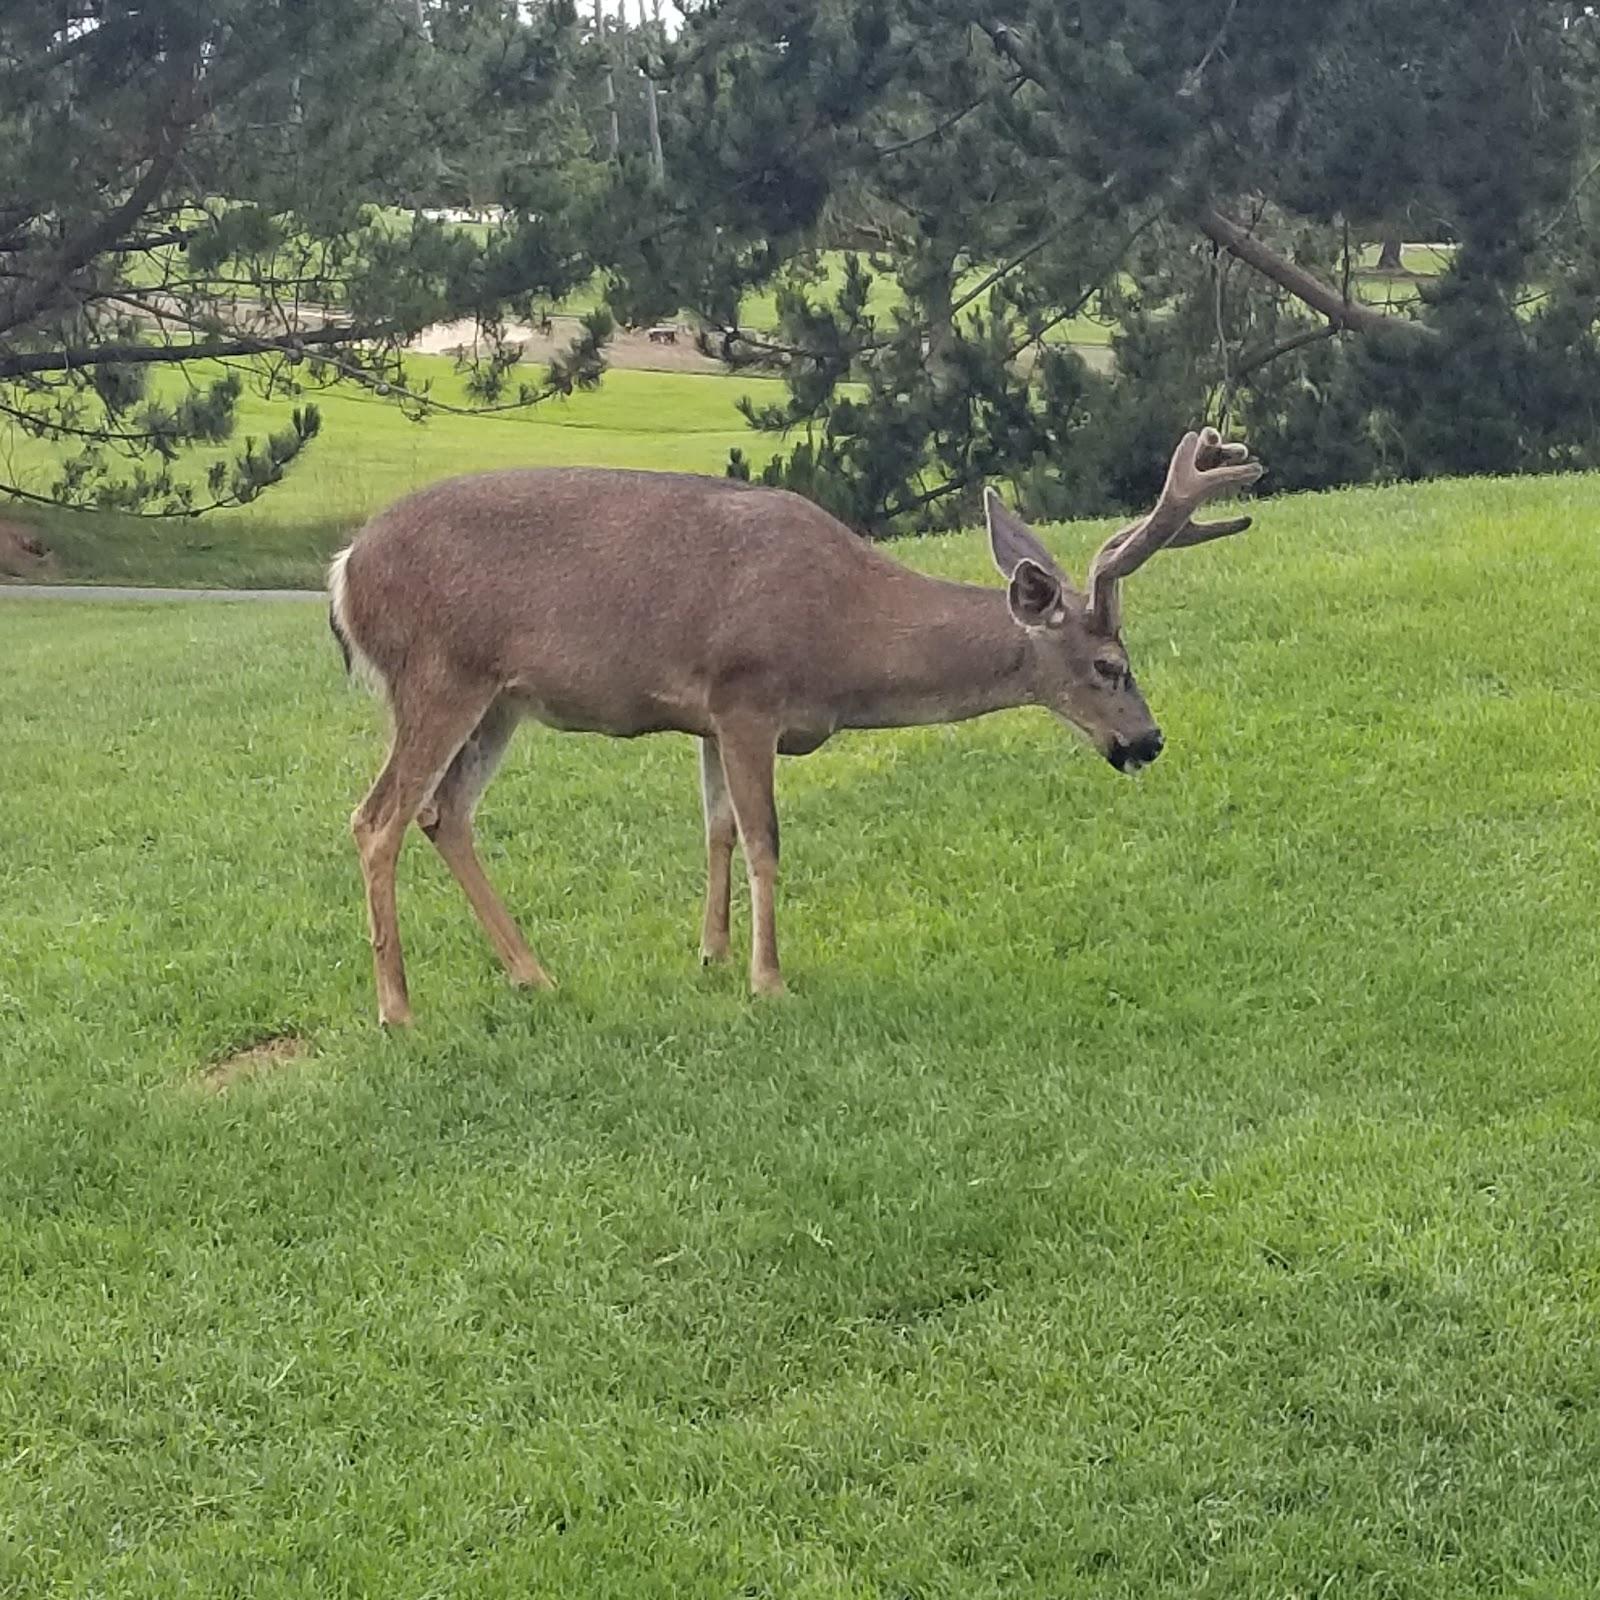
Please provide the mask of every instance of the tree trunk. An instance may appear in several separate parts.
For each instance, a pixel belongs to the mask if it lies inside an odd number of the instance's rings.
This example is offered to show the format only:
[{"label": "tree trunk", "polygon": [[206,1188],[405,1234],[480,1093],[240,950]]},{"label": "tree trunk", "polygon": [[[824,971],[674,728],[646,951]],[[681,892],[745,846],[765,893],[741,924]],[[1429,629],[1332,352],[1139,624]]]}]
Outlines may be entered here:
[{"label": "tree trunk", "polygon": [[954,258],[941,256],[930,272],[924,294],[924,302],[927,313],[927,339],[926,354],[927,368],[937,394],[945,394],[953,383],[952,356],[957,340],[954,316],[955,283]]},{"label": "tree trunk", "polygon": [[1383,236],[1377,266],[1377,271],[1397,273],[1404,271],[1403,252],[1403,242],[1398,232],[1386,231]]},{"label": "tree trunk", "polygon": [[[647,69],[645,76],[646,109],[652,168],[658,181],[664,179],[664,155],[661,137],[656,82]],[[645,0],[639,0],[639,17],[641,34],[645,26]],[[656,19],[659,23],[659,0],[655,0]]]},{"label": "tree trunk", "polygon": [[[615,161],[620,155],[620,127],[613,67],[607,62],[604,73],[605,100],[609,122],[609,138],[608,147],[610,159]],[[596,40],[602,52],[606,52],[605,23],[602,0],[595,0],[594,21]]]}]

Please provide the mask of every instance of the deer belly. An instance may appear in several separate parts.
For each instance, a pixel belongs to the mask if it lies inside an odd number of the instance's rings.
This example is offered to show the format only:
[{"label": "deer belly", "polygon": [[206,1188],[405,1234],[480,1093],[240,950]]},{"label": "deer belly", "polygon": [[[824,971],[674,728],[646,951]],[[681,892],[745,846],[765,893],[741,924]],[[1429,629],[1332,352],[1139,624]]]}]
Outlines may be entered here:
[{"label": "deer belly", "polygon": [[523,716],[559,732],[596,733],[625,738],[672,731],[695,731],[684,727],[682,718],[670,707],[654,697],[628,696],[596,696],[574,691],[533,691],[518,687],[511,691]]},{"label": "deer belly", "polygon": [[832,735],[834,729],[799,729],[791,728],[785,730],[778,741],[778,753],[784,756],[805,756],[820,748]]}]

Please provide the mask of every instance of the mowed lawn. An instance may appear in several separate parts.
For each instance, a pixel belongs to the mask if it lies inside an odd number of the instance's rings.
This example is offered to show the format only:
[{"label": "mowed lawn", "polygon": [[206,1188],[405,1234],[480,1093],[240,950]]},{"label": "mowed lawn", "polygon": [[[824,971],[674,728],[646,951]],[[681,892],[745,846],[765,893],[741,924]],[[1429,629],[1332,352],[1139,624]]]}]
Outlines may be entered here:
[{"label": "mowed lawn", "polygon": [[[420,1028],[403,1039],[377,1033],[348,813],[382,756],[381,713],[343,681],[317,605],[112,608],[6,601],[0,1025],[0,1593],[28,1596],[1118,1597],[1591,1597],[1600,1571],[1600,886],[1598,484],[1574,477],[1271,501],[1246,539],[1160,559],[1131,584],[1129,640],[1170,749],[1137,783],[1117,777],[1036,711],[958,728],[852,737],[780,772],[788,1003],[750,1003],[740,973],[697,969],[700,833],[691,747],[525,733],[481,814],[486,862],[564,987],[548,998],[507,990],[457,890],[419,839],[402,862],[402,912]],[[218,1093],[203,1074],[230,1051],[285,1035],[309,1052]],[[975,538],[906,549],[937,571],[992,579]],[[1079,563],[1099,530],[1072,528],[1058,542]]]},{"label": "mowed lawn", "polygon": [[[346,385],[306,397],[322,408],[324,430],[278,484],[250,506],[193,520],[20,511],[39,524],[68,579],[201,586],[289,587],[318,584],[327,558],[371,512],[413,488],[462,472],[508,467],[581,465],[723,473],[735,445],[759,467],[778,449],[778,441],[751,432],[735,407],[743,394],[763,404],[781,400],[784,385],[772,379],[617,370],[608,373],[600,389],[519,411],[470,417],[436,410],[423,423],[410,422],[393,401]],[[199,477],[212,454],[233,457],[245,442],[285,426],[295,401],[245,396],[234,442],[197,457]],[[13,433],[1,437],[11,480],[43,494],[58,471],[52,447]],[[451,361],[420,356],[412,361],[413,382],[431,384],[433,396],[458,405],[467,399]]]}]

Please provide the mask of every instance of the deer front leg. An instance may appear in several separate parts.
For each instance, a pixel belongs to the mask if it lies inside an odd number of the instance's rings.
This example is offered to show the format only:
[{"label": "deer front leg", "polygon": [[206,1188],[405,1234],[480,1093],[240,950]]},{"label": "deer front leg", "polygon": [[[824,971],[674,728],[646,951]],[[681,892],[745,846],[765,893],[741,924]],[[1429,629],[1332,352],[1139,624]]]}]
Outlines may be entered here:
[{"label": "deer front leg", "polygon": [[779,830],[773,790],[777,740],[773,727],[755,722],[719,723],[716,735],[725,781],[746,860],[752,903],[751,990],[756,995],[780,995],[786,992],[778,960],[775,914],[775,895],[779,853]]},{"label": "deer front leg", "polygon": [[701,943],[701,961],[708,965],[727,961],[730,953],[730,908],[732,859],[737,830],[736,819],[724,774],[720,751],[715,739],[703,738],[700,742],[700,765],[707,848],[707,881]]}]

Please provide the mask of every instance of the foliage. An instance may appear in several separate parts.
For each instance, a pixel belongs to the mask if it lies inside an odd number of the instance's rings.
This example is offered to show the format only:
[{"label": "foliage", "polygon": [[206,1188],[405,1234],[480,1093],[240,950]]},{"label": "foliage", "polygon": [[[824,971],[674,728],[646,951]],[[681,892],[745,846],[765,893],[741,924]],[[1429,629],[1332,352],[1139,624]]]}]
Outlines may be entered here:
[{"label": "foliage", "polygon": [[[984,477],[1011,477],[1035,513],[1058,514],[1143,500],[1174,428],[1207,416],[1251,429],[1293,485],[1594,463],[1597,255],[1583,195],[1595,26],[1585,11],[1537,0],[1224,0],[1178,8],[1157,0],[976,2],[972,0],[721,0],[695,7],[672,62],[669,184],[620,259],[628,295],[694,304],[708,324],[707,349],[785,375],[791,400],[750,420],[796,441],[770,475],[819,496],[868,531],[967,521]],[[1387,315],[1365,303],[1362,261],[1400,225],[1459,243],[1441,283]],[[1051,336],[1091,306],[1117,325],[1115,374],[1096,375],[1059,350]],[[781,317],[771,334],[740,325],[741,298],[776,278]],[[842,241],[861,253],[844,285],[819,288],[821,251]],[[896,280],[898,309],[888,317],[867,310],[862,283],[873,273]]]},{"label": "foliage", "polygon": [[[177,513],[244,502],[276,480],[318,429],[312,395],[338,381],[356,381],[423,412],[427,397],[404,389],[401,352],[408,337],[434,322],[470,319],[482,334],[469,397],[477,404],[525,404],[596,381],[610,324],[603,312],[588,318],[572,351],[538,382],[519,381],[504,335],[508,317],[532,317],[592,274],[581,216],[605,186],[578,113],[576,21],[569,3],[515,6],[498,0],[396,6],[393,0],[160,0],[112,10],[92,1],[14,0],[0,25],[0,131],[9,159],[0,187],[0,417],[8,429],[73,447],[46,500]],[[188,452],[229,440],[244,386],[296,405],[298,420],[196,473],[179,468]],[[424,209],[470,199],[506,208],[493,227],[469,231],[429,217]],[[151,382],[161,366],[195,371],[186,394]]]},{"label": "foliage", "polygon": [[[378,1038],[347,812],[383,756],[380,712],[343,683],[319,607],[57,607],[4,600],[9,692],[0,701],[12,825],[0,861],[0,1417],[0,1591],[22,1595],[672,1596],[1156,1600],[1202,1595],[1581,1600],[1600,1566],[1594,943],[1596,764],[1573,732],[1574,691],[1600,677],[1592,478],[1432,486],[1275,502],[1247,537],[1140,573],[1128,639],[1171,746],[1135,786],[1088,757],[1037,711],[956,728],[858,736],[781,768],[790,1005],[752,1008],[738,971],[702,976],[694,960],[702,843],[693,755],[684,742],[524,734],[481,810],[484,859],[564,986],[549,998],[507,990],[453,881],[418,837],[403,864],[406,930],[424,1024],[404,1042]],[[221,1056],[288,1032],[310,1052],[216,1096],[198,1080]],[[916,547],[930,571],[997,582],[976,537]],[[1100,528],[1066,529],[1056,545],[1078,571]]]}]

